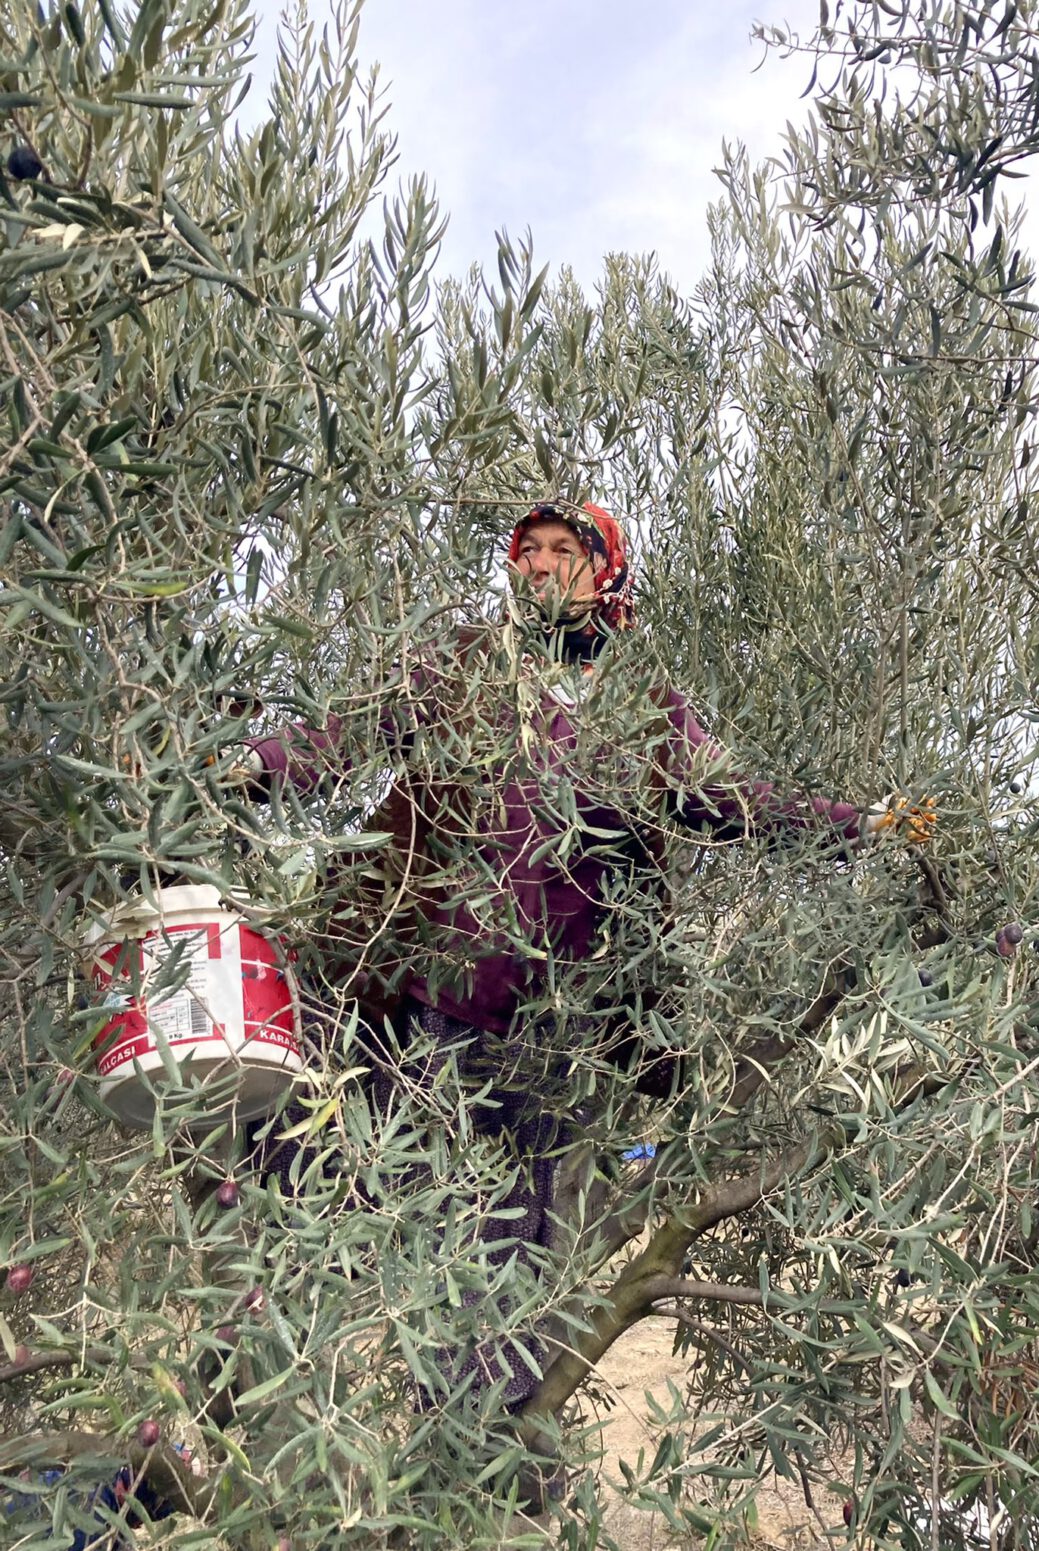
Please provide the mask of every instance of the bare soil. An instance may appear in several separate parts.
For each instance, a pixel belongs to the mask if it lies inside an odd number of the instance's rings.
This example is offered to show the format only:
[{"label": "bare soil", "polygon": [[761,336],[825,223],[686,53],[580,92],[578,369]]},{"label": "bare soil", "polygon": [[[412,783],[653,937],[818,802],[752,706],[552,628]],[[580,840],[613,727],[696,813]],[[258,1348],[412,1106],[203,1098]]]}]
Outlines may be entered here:
[{"label": "bare soil", "polygon": [[[676,1537],[663,1518],[629,1506],[608,1483],[623,1480],[617,1462],[621,1457],[634,1464],[641,1448],[651,1461],[662,1430],[652,1421],[645,1392],[655,1394],[661,1406],[668,1407],[668,1378],[681,1387],[683,1382],[682,1359],[672,1356],[673,1324],[667,1319],[646,1319],[617,1341],[599,1365],[600,1382],[613,1394],[616,1403],[605,1428],[606,1454],[603,1464],[601,1486],[609,1505],[607,1516],[608,1527],[624,1551],[693,1551],[696,1541]],[[779,1480],[761,1490],[757,1500],[757,1526],[748,1533],[747,1545],[758,1551],[813,1551],[827,1544],[797,1485]],[[832,1499],[822,1507],[836,1518]]]}]

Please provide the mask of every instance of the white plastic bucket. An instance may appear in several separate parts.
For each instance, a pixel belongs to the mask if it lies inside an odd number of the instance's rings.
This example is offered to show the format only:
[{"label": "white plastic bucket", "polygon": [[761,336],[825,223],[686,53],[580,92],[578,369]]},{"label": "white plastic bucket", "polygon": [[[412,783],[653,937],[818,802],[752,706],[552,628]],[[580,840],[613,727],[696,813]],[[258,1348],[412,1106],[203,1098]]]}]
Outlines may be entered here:
[{"label": "white plastic bucket", "polygon": [[[126,1126],[150,1128],[155,1102],[140,1074],[157,1087],[168,1081],[172,1062],[186,1085],[219,1080],[220,1110],[233,1105],[236,1117],[245,1120],[266,1114],[302,1063],[293,990],[285,952],[226,903],[213,885],[180,885],[158,890],[153,905],[140,896],[116,908],[106,920],[91,925],[85,936],[89,973],[113,1013],[94,1040],[102,1098]],[[165,961],[176,952],[174,973],[162,974]]]}]

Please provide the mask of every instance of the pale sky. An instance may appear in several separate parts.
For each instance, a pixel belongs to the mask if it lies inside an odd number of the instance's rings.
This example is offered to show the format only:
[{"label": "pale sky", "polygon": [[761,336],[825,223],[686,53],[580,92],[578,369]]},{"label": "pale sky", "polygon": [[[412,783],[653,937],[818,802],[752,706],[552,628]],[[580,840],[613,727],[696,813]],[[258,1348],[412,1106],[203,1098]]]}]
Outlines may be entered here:
[{"label": "pale sky", "polygon": [[[810,66],[803,58],[784,61],[749,38],[754,19],[789,27],[808,37],[820,12],[817,0],[524,0],[366,0],[358,50],[364,67],[378,61],[391,105],[389,124],[399,137],[398,178],[425,170],[451,218],[439,274],[463,272],[474,259],[494,266],[494,231],[504,225],[515,238],[531,227],[538,262],[571,263],[583,284],[593,284],[606,251],[655,252],[683,291],[694,287],[707,261],[706,206],[721,196],[715,175],[723,140],[744,142],[757,160],[778,151],[785,120],[802,117]],[[278,11],[274,0],[260,0],[259,70],[272,47]]]},{"label": "pale sky", "polygon": [[[437,277],[464,272],[475,259],[496,273],[494,231],[504,226],[515,239],[532,229],[536,263],[570,263],[587,289],[595,283],[605,251],[654,252],[679,289],[689,293],[703,274],[709,254],[705,209],[723,193],[713,170],[720,162],[722,141],[745,143],[755,163],[780,153],[786,120],[803,123],[812,62],[803,55],[785,58],[749,38],[755,20],[808,40],[818,19],[820,0],[523,0],[365,0],[358,43],[362,74],[378,62],[400,148],[395,181],[425,171],[450,219]],[[256,0],[259,22],[253,103],[259,108],[274,46],[280,0]],[[1033,253],[1039,251],[1039,200],[1033,200],[1021,237]],[[312,15],[322,22],[329,0],[311,0]],[[1024,198],[1031,180],[1008,186]]]}]

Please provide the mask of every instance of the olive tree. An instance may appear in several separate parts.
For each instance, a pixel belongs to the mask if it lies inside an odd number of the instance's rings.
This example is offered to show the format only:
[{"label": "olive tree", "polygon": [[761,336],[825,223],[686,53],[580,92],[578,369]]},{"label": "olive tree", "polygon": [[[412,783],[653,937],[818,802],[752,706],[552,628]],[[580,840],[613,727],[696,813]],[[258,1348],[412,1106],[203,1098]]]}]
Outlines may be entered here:
[{"label": "olive tree", "polygon": [[[359,7],[285,26],[270,103],[253,130],[241,123],[251,24],[238,0],[100,1],[39,16],[0,6],[8,150],[0,288],[3,411],[0,656],[7,738],[2,757],[0,1248],[4,1482],[17,1497],[12,1532],[120,1531],[161,1496],[177,1511],[154,1530],[168,1544],[497,1544],[534,1461],[561,1453],[571,1477],[550,1529],[572,1546],[604,1544],[599,1359],[640,1319],[671,1321],[677,1362],[655,1456],[622,1462],[628,1500],[717,1548],[743,1543],[758,1485],[775,1471],[793,1480],[820,1529],[885,1545],[956,1544],[955,1502],[984,1503],[1008,1545],[1034,1542],[1034,967],[1035,823],[1030,792],[1036,646],[1030,464],[1034,409],[1031,274],[1000,186],[1035,140],[1033,6],[849,4],[818,29],[814,115],[769,170],[727,152],[708,274],[683,297],[649,258],[609,255],[595,291],[538,269],[531,244],[500,235],[498,273],[438,279],[440,213],[425,184],[394,185],[392,115],[360,68]],[[638,553],[640,629],[612,643],[573,774],[551,793],[559,865],[596,846],[612,859],[601,937],[586,963],[546,958],[533,980],[515,1079],[561,1116],[553,1244],[521,1255],[509,1200],[523,1160],[479,1122],[482,1093],[448,1059],[432,1087],[410,1077],[424,1053],[385,1014],[408,968],[462,975],[422,912],[424,883],[389,816],[417,769],[490,814],[509,765],[530,757],[524,708],[539,635],[502,583],[502,547],[515,519],[547,495],[626,513]],[[160,1090],[151,1130],[127,1132],[102,1100],[91,1047],[107,1017],[82,968],[85,927],[176,878],[246,897],[293,953],[308,1065],[260,1131],[292,1166],[258,1168],[255,1135],[189,1083]],[[652,695],[668,682],[682,688],[737,770],[768,773],[780,792],[937,802],[938,838],[924,851],[893,836],[849,853],[813,835],[691,833],[640,776],[661,736]],[[242,741],[290,725],[336,730],[324,779],[261,793],[241,775]],[[477,822],[441,836],[440,881],[530,958],[530,939],[494,909],[498,881],[475,863]],[[520,1417],[503,1406],[504,1377],[474,1388],[457,1360],[480,1346],[539,1380]],[[660,837],[639,861],[578,801],[591,787],[629,829]],[[441,715],[405,737],[416,676],[441,685]],[[130,1461],[129,1501],[90,1504],[85,1491]],[[481,629],[479,672],[458,641]]]}]

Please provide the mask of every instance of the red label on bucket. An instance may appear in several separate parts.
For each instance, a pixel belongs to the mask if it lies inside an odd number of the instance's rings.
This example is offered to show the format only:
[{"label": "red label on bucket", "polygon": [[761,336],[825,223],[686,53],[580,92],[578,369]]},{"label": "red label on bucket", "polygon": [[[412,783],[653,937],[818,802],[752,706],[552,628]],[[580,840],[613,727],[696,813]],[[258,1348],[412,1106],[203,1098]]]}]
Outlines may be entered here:
[{"label": "red label on bucket", "polygon": [[[116,1066],[125,1061],[129,1062],[153,1044],[142,1009],[129,995],[111,989],[103,1002],[104,1006],[125,1008],[105,1024],[93,1041],[94,1048],[98,1053],[98,1072],[104,1077]],[[98,988],[111,987],[130,980],[130,955],[139,969],[142,955],[140,946],[134,942],[110,947],[100,954],[93,979]]]},{"label": "red label on bucket", "polygon": [[284,970],[278,963],[279,956],[274,944],[243,923],[239,928],[245,1036],[293,1049],[297,1047],[292,999]]}]

